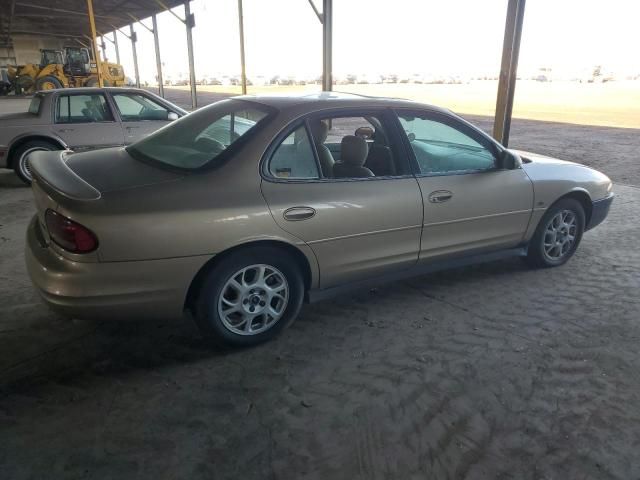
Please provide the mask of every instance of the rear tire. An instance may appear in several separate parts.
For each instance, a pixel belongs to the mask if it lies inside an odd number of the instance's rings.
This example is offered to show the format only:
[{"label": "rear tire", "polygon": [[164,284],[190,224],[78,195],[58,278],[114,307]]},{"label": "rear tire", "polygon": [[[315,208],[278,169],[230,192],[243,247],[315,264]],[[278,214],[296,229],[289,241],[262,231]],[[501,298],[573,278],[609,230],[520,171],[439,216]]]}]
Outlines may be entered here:
[{"label": "rear tire", "polygon": [[551,267],[563,265],[572,257],[579,245],[584,231],[585,223],[585,216],[584,209],[578,200],[567,198],[557,202],[549,208],[539,223],[528,248],[528,253],[525,259],[526,263],[533,267]]},{"label": "rear tire", "polygon": [[194,307],[194,316],[201,333],[208,340],[219,346],[226,347],[246,347],[256,345],[272,339],[293,322],[300,311],[304,294],[304,284],[302,275],[295,261],[284,251],[271,247],[257,247],[233,253],[219,262],[215,267],[208,272],[200,288]]},{"label": "rear tire", "polygon": [[35,151],[50,151],[59,150],[60,148],[52,143],[41,140],[33,140],[27,142],[16,149],[13,157],[14,159],[12,163],[14,171],[19,178],[27,185],[31,185],[32,177],[27,158],[29,154]]}]

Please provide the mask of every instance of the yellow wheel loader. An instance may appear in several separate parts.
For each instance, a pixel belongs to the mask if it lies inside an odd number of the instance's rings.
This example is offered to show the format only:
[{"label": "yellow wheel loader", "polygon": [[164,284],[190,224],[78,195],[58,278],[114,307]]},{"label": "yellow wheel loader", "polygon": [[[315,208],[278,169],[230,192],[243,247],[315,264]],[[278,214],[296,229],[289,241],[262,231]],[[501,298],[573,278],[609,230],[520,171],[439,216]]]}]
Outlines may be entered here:
[{"label": "yellow wheel loader", "polygon": [[63,70],[63,57],[61,51],[53,50],[41,50],[41,60],[39,64],[27,64],[14,67],[8,67],[7,72],[7,78],[10,84],[6,91],[15,90],[16,94],[22,94],[31,93],[35,90],[42,90],[67,87],[69,86],[68,82]]},{"label": "yellow wheel loader", "polygon": [[[19,94],[28,94],[38,90],[44,90],[73,87],[92,87],[98,85],[97,67],[96,63],[92,61],[87,48],[73,47],[66,47],[63,52],[56,50],[41,50],[41,64],[27,64],[14,67],[8,67],[5,74],[7,84],[1,91],[5,94],[12,90]],[[101,62],[104,86],[125,86],[125,75],[121,65],[107,62]]]},{"label": "yellow wheel loader", "polygon": [[[88,48],[69,47],[65,47],[65,72],[69,77],[73,79],[74,86],[82,86],[93,87],[98,85],[97,65],[90,56]],[[125,78],[124,71],[121,65],[103,61],[101,64],[101,70],[104,86],[125,86]]]}]

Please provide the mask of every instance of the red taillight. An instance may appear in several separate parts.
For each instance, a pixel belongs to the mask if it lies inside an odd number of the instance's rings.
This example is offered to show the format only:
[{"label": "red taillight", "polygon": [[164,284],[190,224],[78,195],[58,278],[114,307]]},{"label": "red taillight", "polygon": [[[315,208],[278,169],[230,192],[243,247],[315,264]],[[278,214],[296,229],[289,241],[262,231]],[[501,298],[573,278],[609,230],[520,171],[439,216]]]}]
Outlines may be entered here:
[{"label": "red taillight", "polygon": [[98,245],[98,240],[94,233],[82,225],[50,209],[45,212],[46,225],[50,236],[53,241],[62,248],[73,253],[87,253],[95,250]]}]

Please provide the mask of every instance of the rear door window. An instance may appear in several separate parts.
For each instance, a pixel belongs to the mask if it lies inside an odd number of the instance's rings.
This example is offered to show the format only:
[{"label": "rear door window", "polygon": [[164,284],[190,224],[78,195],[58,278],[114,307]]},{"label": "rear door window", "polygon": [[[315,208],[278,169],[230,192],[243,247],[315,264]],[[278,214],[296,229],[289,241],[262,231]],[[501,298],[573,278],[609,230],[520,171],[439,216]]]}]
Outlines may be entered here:
[{"label": "rear door window", "polygon": [[87,123],[108,122],[114,120],[113,116],[105,97],[103,94],[79,94],[75,95],[60,95],[57,100],[55,122],[63,124],[70,123]]},{"label": "rear door window", "polygon": [[[326,135],[313,135],[318,153],[325,156],[326,160],[320,159],[325,177],[330,178],[356,178],[402,176],[410,173],[405,157],[402,153],[392,129],[388,125],[387,117],[381,113],[348,116],[340,115],[321,117],[319,123],[329,126]],[[333,163],[330,171],[324,164]],[[353,154],[359,149],[359,155]],[[359,144],[361,148],[353,148]],[[310,123],[312,130],[314,124]]]}]

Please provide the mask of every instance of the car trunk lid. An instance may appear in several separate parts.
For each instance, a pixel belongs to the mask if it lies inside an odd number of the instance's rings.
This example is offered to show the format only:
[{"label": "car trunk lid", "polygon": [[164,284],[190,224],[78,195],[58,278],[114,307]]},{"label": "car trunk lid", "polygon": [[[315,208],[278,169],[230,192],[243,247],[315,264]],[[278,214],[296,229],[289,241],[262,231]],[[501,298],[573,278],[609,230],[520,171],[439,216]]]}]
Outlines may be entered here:
[{"label": "car trunk lid", "polygon": [[119,147],[80,153],[65,151],[45,152],[40,150],[29,155],[29,163],[35,182],[49,195],[56,200],[62,202],[70,200],[83,202],[99,200],[104,193],[175,180],[183,176],[174,172],[163,170],[140,162],[130,157],[124,148]]}]

